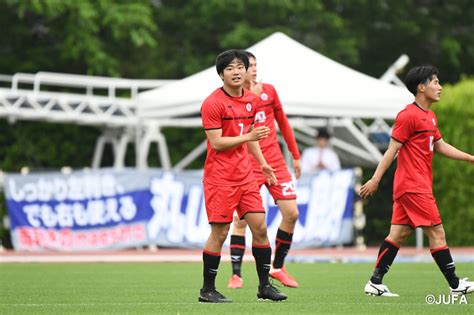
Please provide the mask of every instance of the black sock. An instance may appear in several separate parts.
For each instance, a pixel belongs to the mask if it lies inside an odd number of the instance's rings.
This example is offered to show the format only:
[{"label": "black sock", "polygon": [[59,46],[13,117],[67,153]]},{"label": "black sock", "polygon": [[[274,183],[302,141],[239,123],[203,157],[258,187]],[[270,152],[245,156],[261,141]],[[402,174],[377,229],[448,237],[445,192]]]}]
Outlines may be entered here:
[{"label": "black sock", "polygon": [[437,264],[439,268],[444,275],[450,286],[450,287],[454,289],[458,287],[459,283],[459,279],[455,273],[455,266],[448,246],[444,246],[439,248],[430,250],[433,258]]},{"label": "black sock", "polygon": [[231,256],[232,268],[233,275],[237,275],[237,276],[241,277],[241,270],[242,262],[245,250],[245,236],[233,235],[231,235],[230,246],[230,252]]},{"label": "black sock", "polygon": [[381,284],[384,276],[388,271],[395,258],[397,254],[400,246],[396,244],[386,239],[385,239],[380,248],[372,277],[371,277],[370,281],[375,284]]},{"label": "black sock", "polygon": [[265,245],[257,245],[253,244],[252,248],[252,252],[255,259],[257,272],[258,273],[259,281],[260,286],[269,285],[269,274],[271,263],[271,248],[269,244]]},{"label": "black sock", "polygon": [[203,275],[204,279],[203,284],[203,290],[206,291],[215,290],[215,280],[217,273],[221,257],[220,253],[210,252],[204,249],[203,254]]},{"label": "black sock", "polygon": [[275,255],[274,259],[273,266],[276,269],[280,269],[282,268],[284,264],[284,260],[287,255],[290,248],[291,247],[292,239],[293,234],[291,234],[280,229],[278,229],[276,237]]}]

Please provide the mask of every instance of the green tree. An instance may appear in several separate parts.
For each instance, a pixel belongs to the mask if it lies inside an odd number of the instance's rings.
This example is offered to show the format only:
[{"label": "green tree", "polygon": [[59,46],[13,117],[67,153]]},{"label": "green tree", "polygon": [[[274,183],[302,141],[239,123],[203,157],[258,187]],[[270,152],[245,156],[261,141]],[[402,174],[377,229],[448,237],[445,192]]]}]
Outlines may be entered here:
[{"label": "green tree", "polygon": [[[466,228],[474,226],[474,206],[473,202],[474,192],[474,165],[465,162],[452,160],[436,154],[433,163],[434,185],[434,192],[447,234],[449,243],[455,245],[474,245],[474,235],[460,228]],[[453,86],[446,86],[443,91],[442,101],[432,107],[438,118],[439,127],[443,140],[468,153],[474,154],[474,79],[466,79]]]},{"label": "green tree", "polygon": [[416,1],[408,0],[393,1],[385,0],[360,0],[348,1],[340,0],[334,1],[326,1],[329,9],[340,14],[347,27],[351,29],[360,57],[360,62],[352,65],[357,69],[376,77],[380,76],[396,58],[405,53],[410,57],[412,65],[431,63],[437,66],[441,72],[443,81],[456,82],[462,74],[472,75],[474,71],[474,26],[473,22],[474,8],[470,0],[439,1],[435,0]]},{"label": "green tree", "polygon": [[162,0],[160,6],[155,8],[155,19],[159,27],[158,35],[156,39],[159,44],[159,49],[151,51],[149,58],[158,66],[145,69],[145,77],[155,76],[162,77],[183,77],[212,66],[217,53],[223,50],[231,48],[246,48],[276,31],[282,31],[312,48],[337,59],[343,59],[351,63],[356,63],[358,59],[358,52],[350,31],[346,28],[343,20],[338,14],[327,9],[322,0],[285,1],[231,0],[226,1],[214,0],[193,0],[189,1],[181,0]]},{"label": "green tree", "polygon": [[127,60],[128,56],[139,55],[140,49],[153,48],[157,45],[154,37],[157,27],[153,20],[151,2],[145,0],[131,1],[109,0],[5,0],[0,3],[0,22],[2,33],[0,49],[2,57],[0,61],[0,73],[49,71],[114,76],[127,75],[129,67]]}]

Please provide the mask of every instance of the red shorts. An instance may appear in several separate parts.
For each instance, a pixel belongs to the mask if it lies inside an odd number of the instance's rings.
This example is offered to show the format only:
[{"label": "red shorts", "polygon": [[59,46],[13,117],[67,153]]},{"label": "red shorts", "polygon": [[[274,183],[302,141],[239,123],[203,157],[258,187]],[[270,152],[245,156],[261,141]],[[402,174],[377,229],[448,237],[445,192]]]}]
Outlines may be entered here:
[{"label": "red shorts", "polygon": [[405,193],[394,201],[391,224],[396,225],[409,225],[413,228],[421,226],[431,226],[438,225],[442,223],[440,215],[437,207],[435,197],[431,194]]},{"label": "red shorts", "polygon": [[254,169],[254,174],[257,180],[257,184],[261,187],[264,183],[272,196],[276,204],[276,200],[289,200],[296,199],[296,189],[295,184],[285,164],[274,167],[276,176],[278,183],[277,185],[268,185],[265,177],[261,171]]},{"label": "red shorts", "polygon": [[241,220],[247,213],[265,213],[265,212],[257,183],[253,179],[251,182],[236,186],[225,186],[213,185],[208,183],[204,183],[204,191],[206,210],[209,223],[232,223],[234,211],[236,211]]}]

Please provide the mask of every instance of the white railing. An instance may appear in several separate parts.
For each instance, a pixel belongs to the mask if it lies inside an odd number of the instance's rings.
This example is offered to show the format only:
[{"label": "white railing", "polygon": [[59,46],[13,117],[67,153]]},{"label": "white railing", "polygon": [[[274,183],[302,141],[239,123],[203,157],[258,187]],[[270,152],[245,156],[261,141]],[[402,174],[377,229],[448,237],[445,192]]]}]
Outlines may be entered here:
[{"label": "white railing", "polygon": [[[25,73],[17,73],[12,76],[0,75],[0,81],[10,83],[10,87],[3,86],[0,90],[0,117],[7,117],[13,121],[17,119],[52,121],[56,122],[114,126],[132,126],[138,124],[138,118],[136,114],[136,98],[140,91],[160,87],[175,80],[140,80],[106,77],[46,72],[39,72],[35,74]],[[57,92],[63,90],[75,92]]]},{"label": "white railing", "polygon": [[35,74],[23,73],[17,73],[11,77],[11,88],[13,92],[18,90],[20,84],[28,84],[33,85],[32,90],[36,93],[42,92],[45,86],[64,87],[80,88],[85,89],[85,94],[92,97],[95,89],[108,90],[108,98],[115,98],[117,90],[129,90],[132,99],[136,97],[139,91],[160,87],[164,85],[176,81],[174,80],[157,80],[135,79],[131,79],[107,77],[70,74],[47,72],[39,72]]}]

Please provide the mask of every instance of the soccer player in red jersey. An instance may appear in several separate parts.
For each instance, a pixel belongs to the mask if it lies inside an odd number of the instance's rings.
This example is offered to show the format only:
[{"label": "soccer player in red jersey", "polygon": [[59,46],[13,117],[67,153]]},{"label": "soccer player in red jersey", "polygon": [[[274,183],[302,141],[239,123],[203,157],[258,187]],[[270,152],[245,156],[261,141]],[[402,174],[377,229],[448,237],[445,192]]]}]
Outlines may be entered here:
[{"label": "soccer player in red jersey", "polygon": [[204,281],[199,298],[199,302],[227,303],[231,301],[216,290],[215,281],[220,260],[222,246],[227,236],[235,210],[241,218],[245,218],[252,232],[253,239],[252,250],[256,263],[256,267],[259,279],[258,298],[278,301],[288,298],[269,283],[269,275],[271,259],[271,248],[268,240],[264,209],[258,186],[254,177],[249,152],[256,158],[267,181],[271,184],[277,183],[274,171],[266,162],[259,147],[258,140],[267,137],[270,131],[268,127],[262,126],[253,128],[258,97],[243,88],[249,63],[247,55],[243,51],[229,50],[218,55],[216,59],[216,69],[223,82],[223,87],[216,89],[203,103],[201,109],[202,120],[207,139],[208,150],[205,163],[203,180],[206,211],[212,229],[203,251],[203,275]]},{"label": "soccer player in red jersey", "polygon": [[[265,177],[256,159],[251,158],[255,176],[260,187],[265,184],[282,213],[282,221],[277,232],[274,259],[270,276],[286,286],[297,288],[298,284],[293,277],[288,274],[284,266],[284,260],[291,246],[292,238],[298,216],[298,211],[296,199],[295,185],[287,167],[277,139],[275,120],[277,121],[280,131],[292,155],[296,178],[300,178],[301,170],[300,155],[292,129],[275,89],[272,85],[256,81],[257,75],[257,64],[256,57],[251,52],[246,52],[249,59],[249,66],[247,73],[246,87],[259,96],[259,102],[256,109],[255,126],[267,126],[270,131],[269,137],[258,140],[264,157],[268,164],[275,169],[275,174],[278,179],[278,185],[268,185]],[[230,245],[232,268],[233,274],[228,284],[228,288],[242,288],[241,268],[245,247],[246,220],[241,220],[235,215]]]},{"label": "soccer player in red jersey", "polygon": [[435,151],[449,158],[474,163],[474,156],[459,150],[449,144],[444,142],[438,129],[436,116],[430,109],[432,104],[440,100],[442,88],[438,78],[438,70],[432,66],[421,66],[410,69],[406,77],[405,84],[410,92],[415,95],[415,101],[407,106],[397,115],[392,133],[392,138],[389,145],[372,178],[361,187],[360,194],[363,198],[367,198],[377,191],[380,180],[398,153],[398,161],[394,181],[393,199],[394,199],[390,231],[380,248],[372,276],[365,287],[365,294],[380,296],[399,296],[391,292],[382,284],[382,280],[394,260],[401,245],[415,227],[421,227],[429,239],[430,250],[433,258],[449,283],[450,294],[457,295],[466,294],[474,291],[474,282],[458,278],[455,273],[455,266],[445,237],[445,233],[435,199],[432,192],[432,158]]}]

